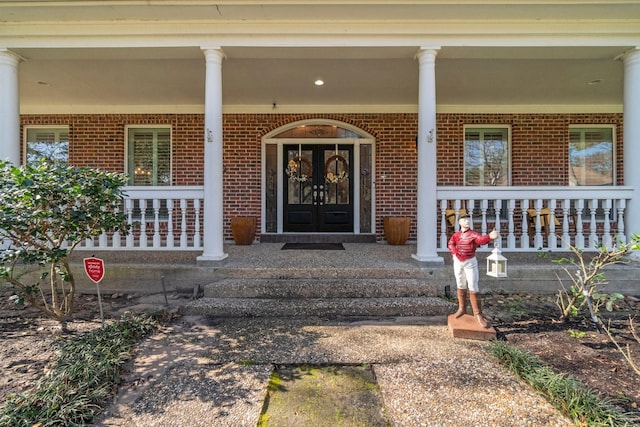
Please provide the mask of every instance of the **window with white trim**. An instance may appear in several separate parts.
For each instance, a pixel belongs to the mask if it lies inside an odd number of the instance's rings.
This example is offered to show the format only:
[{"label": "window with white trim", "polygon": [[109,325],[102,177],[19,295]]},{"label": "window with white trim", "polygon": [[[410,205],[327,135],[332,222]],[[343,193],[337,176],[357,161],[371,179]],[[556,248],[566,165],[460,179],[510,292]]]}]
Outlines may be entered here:
[{"label": "window with white trim", "polygon": [[30,127],[26,128],[25,137],[25,160],[26,164],[32,164],[40,162],[42,158],[54,163],[67,164],[69,160],[69,126],[56,126],[54,127]]},{"label": "window with white trim", "polygon": [[615,185],[614,127],[610,126],[572,126],[569,130],[569,186],[588,186]]},{"label": "window with white trim", "polygon": [[127,172],[129,175],[129,185],[138,186],[160,186],[171,185],[171,131],[170,127],[127,127]]},{"label": "window with white trim", "polygon": [[492,127],[465,127],[464,162],[464,185],[469,186],[509,186],[510,175],[509,136],[509,127],[490,126]]}]

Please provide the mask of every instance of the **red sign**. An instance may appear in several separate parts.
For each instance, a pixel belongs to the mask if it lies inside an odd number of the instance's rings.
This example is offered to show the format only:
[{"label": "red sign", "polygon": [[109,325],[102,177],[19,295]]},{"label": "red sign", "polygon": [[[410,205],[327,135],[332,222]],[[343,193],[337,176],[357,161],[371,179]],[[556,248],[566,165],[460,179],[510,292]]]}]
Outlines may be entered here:
[{"label": "red sign", "polygon": [[105,271],[104,270],[104,264],[103,260],[95,257],[91,257],[89,258],[84,258],[84,263],[85,271],[88,276],[93,282],[98,283],[103,279]]}]

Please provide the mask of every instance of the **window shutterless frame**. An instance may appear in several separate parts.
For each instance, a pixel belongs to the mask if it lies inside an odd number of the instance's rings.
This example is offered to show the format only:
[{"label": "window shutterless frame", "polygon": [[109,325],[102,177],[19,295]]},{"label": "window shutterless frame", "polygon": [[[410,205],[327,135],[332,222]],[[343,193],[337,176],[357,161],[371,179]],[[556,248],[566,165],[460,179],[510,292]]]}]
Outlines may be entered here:
[{"label": "window shutterless frame", "polygon": [[490,124],[482,125],[465,125],[463,139],[464,143],[463,156],[464,186],[507,186],[511,184],[511,129],[510,125]]},{"label": "window shutterless frame", "polygon": [[603,125],[594,124],[590,125],[569,125],[568,160],[568,185],[573,186],[616,185],[616,127],[612,125]]},{"label": "window shutterless frame", "polygon": [[126,143],[126,155],[125,170],[129,177],[129,185],[140,186],[168,186],[172,184],[172,130],[170,125],[130,125],[125,127]]},{"label": "window shutterless frame", "polygon": [[24,129],[24,159],[26,164],[32,164],[38,162],[43,158],[53,162],[67,164],[69,161],[69,125],[55,125],[53,126],[26,126]]}]

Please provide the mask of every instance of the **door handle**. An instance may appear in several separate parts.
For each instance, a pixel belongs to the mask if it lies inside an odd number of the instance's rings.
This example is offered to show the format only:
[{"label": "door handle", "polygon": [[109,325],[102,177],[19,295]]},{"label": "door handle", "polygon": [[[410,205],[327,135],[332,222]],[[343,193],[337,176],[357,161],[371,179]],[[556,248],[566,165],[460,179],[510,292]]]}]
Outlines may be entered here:
[{"label": "door handle", "polygon": [[317,198],[318,196],[317,185],[313,185],[313,193],[312,191],[313,199],[313,205],[317,205]]},{"label": "door handle", "polygon": [[324,190],[324,186],[322,185],[320,185],[319,188],[320,189],[319,196],[320,202],[319,200],[320,205],[324,205],[325,197],[326,195]]}]

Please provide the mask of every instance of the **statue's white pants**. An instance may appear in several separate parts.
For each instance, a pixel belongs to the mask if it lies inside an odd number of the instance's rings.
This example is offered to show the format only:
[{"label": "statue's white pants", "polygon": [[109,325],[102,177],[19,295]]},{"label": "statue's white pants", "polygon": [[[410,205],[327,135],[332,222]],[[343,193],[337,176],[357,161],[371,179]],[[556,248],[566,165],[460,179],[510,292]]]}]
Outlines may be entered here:
[{"label": "statue's white pants", "polygon": [[458,289],[467,289],[471,292],[479,292],[479,285],[478,287],[479,278],[478,263],[475,257],[461,262],[456,256],[453,256],[454,276],[455,274],[456,284]]}]

